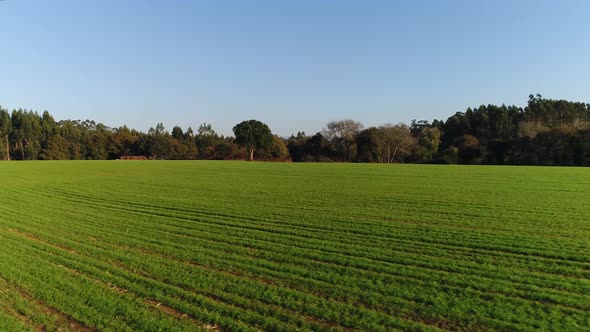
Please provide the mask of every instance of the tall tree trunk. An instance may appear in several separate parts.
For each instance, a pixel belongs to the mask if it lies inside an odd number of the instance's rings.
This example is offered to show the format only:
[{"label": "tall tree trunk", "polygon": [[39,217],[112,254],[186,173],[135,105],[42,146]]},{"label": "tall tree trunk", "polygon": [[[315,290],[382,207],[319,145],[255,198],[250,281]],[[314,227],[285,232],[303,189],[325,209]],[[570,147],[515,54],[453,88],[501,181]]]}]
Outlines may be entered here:
[{"label": "tall tree trunk", "polygon": [[9,135],[7,134],[5,135],[6,147],[6,160],[10,161],[9,148]]},{"label": "tall tree trunk", "polygon": [[390,164],[391,162],[392,164],[395,160],[396,155],[398,150],[398,146],[395,146],[394,152],[392,156]]},{"label": "tall tree trunk", "polygon": [[249,160],[252,161],[254,160],[254,154],[253,156],[254,151],[254,147],[250,147],[249,151],[250,150]]}]

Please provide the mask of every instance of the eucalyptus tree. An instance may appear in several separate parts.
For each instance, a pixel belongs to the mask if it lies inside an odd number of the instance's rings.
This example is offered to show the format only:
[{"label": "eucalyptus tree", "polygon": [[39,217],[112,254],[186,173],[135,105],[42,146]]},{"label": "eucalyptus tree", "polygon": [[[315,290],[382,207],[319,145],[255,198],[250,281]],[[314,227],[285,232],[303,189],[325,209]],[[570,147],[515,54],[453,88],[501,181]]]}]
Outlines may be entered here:
[{"label": "eucalyptus tree", "polygon": [[4,158],[7,160],[10,160],[10,147],[9,136],[11,132],[12,126],[12,122],[9,114],[7,110],[0,108],[0,135],[4,138],[5,150],[5,154]]}]

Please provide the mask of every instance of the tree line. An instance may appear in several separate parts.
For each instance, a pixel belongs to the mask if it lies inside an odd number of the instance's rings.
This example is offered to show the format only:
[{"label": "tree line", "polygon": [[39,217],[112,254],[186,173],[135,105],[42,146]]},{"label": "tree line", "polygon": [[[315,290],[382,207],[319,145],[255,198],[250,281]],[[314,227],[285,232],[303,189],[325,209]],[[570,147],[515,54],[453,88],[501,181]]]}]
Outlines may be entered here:
[{"label": "tree line", "polygon": [[190,127],[185,130],[175,125],[169,133],[160,122],[146,133],[125,127],[112,128],[91,120],[67,120],[57,121],[46,111],[40,115],[36,112],[20,109],[10,112],[0,107],[0,158],[5,160],[116,159],[126,156],[143,156],[152,159],[250,159],[303,162],[317,162],[330,161],[345,162],[483,164],[546,165],[590,165],[590,104],[563,100],[546,99],[538,95],[530,95],[526,107],[483,105],[456,113],[445,120],[414,120],[409,124],[387,124],[365,128],[361,122],[350,119],[331,121],[319,132],[309,136],[302,131],[286,139],[273,134],[266,124],[256,120],[243,121],[233,128],[234,137],[217,134],[210,124],[203,123],[195,131]]}]

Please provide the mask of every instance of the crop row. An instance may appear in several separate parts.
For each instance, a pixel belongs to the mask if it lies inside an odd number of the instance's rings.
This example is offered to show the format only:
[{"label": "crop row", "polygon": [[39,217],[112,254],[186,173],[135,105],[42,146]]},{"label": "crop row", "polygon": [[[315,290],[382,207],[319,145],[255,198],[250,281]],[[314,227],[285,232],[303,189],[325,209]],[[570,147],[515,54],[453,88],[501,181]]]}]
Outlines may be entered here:
[{"label": "crop row", "polygon": [[[22,164],[27,173],[9,167],[0,192],[0,200],[9,202],[0,215],[0,325],[25,330],[95,329],[100,330],[184,330],[209,329],[247,331],[264,330],[423,330],[457,329],[480,330],[579,330],[590,325],[590,257],[588,240],[590,211],[581,203],[590,189],[581,177],[564,180],[558,173],[533,170],[526,180],[520,169],[405,167],[338,165],[281,165],[226,163],[185,163],[90,163]],[[468,172],[470,176],[457,178],[457,172]]]},{"label": "crop row", "polygon": [[[231,247],[225,248],[218,248],[206,253],[206,257],[212,255],[216,252],[226,252],[224,251]],[[366,276],[359,275],[361,276],[354,276],[350,278],[352,285],[359,280],[365,280]],[[328,280],[332,279],[335,282],[339,284],[342,282],[337,278],[334,280],[334,276],[328,273],[325,278]],[[163,243],[160,247],[167,248],[171,248],[175,251],[173,243]],[[389,278],[384,280],[377,280],[386,285],[391,285],[392,278]],[[288,263],[289,257],[285,256],[283,259],[286,261],[278,261],[283,267]],[[378,303],[387,304],[388,302],[378,298],[373,300],[374,302]],[[410,294],[406,297],[413,298],[417,301],[420,301],[420,298],[415,295],[417,294]],[[90,234],[100,235],[99,229],[91,229]],[[251,268],[255,263],[253,259],[251,262],[246,262],[246,268]],[[417,278],[424,278],[427,280],[432,280],[432,275],[424,275]],[[484,285],[479,287],[489,292],[490,290],[485,283]],[[315,271],[309,272],[311,267],[306,266],[306,270],[309,274],[315,274]],[[139,246],[143,243],[147,243],[146,239],[150,236],[146,234],[146,238],[140,239],[146,242],[139,242]],[[573,299],[569,299],[574,303],[585,303],[582,301],[578,300]],[[236,262],[227,262],[228,266],[236,266]],[[109,244],[112,245],[117,239],[109,239]],[[476,280],[472,284],[472,286],[477,286],[480,281]],[[169,255],[173,257],[179,254],[173,251]],[[51,222],[51,227],[55,228],[56,224]],[[243,257],[237,257],[237,261],[243,260]],[[296,262],[300,267],[303,262],[296,261]],[[125,235],[125,237],[133,237],[136,235]],[[253,243],[249,243],[249,247],[253,247]],[[271,254],[271,257],[277,254],[276,252]],[[140,261],[139,265],[144,264],[145,266],[145,259],[142,264]],[[465,284],[460,284],[460,287],[465,287]],[[550,297],[542,299],[545,300],[550,300]],[[428,287],[433,287],[432,282]],[[150,229],[150,233],[154,231],[154,229]],[[361,292],[359,292],[359,296],[363,296]],[[543,293],[537,292],[537,296]],[[500,285],[500,288],[505,288],[504,286]],[[423,300],[424,302],[428,302],[430,300]],[[214,279],[220,278],[217,275]],[[38,227],[41,223],[36,223]],[[276,242],[271,245],[276,246]],[[224,266],[226,262],[221,262]],[[393,289],[398,289],[398,287],[393,287]],[[367,266],[361,266],[366,269]],[[293,271],[288,271],[289,273],[293,273]],[[450,279],[445,282],[449,283]],[[200,239],[196,238],[199,240],[206,240],[204,239]],[[358,270],[362,271],[365,269],[360,269]],[[174,273],[178,273],[178,271],[174,271]],[[196,258],[201,259],[201,256]],[[527,294],[527,291],[522,294]],[[193,236],[197,236],[194,233]],[[258,260],[261,257],[257,257]],[[279,277],[285,277],[284,275]],[[289,249],[287,247],[285,250]],[[100,213],[97,214],[100,216]],[[182,247],[178,248],[181,249]],[[121,241],[121,239],[118,240]],[[395,303],[392,304],[395,305]]]}]

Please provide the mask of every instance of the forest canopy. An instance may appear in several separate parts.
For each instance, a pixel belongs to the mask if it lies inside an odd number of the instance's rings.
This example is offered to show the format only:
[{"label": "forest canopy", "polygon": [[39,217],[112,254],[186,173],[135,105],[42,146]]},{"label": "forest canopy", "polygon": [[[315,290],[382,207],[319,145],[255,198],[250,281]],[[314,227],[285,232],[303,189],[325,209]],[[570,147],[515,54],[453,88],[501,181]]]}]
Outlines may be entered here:
[{"label": "forest canopy", "polygon": [[200,125],[195,132],[190,127],[185,130],[176,125],[168,132],[160,122],[146,133],[125,127],[112,128],[92,120],[55,120],[49,112],[40,113],[22,109],[9,111],[0,107],[0,158],[5,160],[116,159],[126,156],[144,156],[151,159],[250,159],[303,162],[308,161],[367,162],[394,163],[410,162],[415,163],[506,164],[525,165],[590,165],[590,104],[563,100],[546,99],[538,95],[530,95],[526,107],[483,105],[452,114],[447,120],[412,120],[410,124],[388,124],[365,128],[361,122],[350,119],[330,121],[321,132],[310,135],[300,132],[286,139],[273,134],[266,124],[256,120],[243,121],[234,127],[235,137],[218,135],[209,123]]}]

